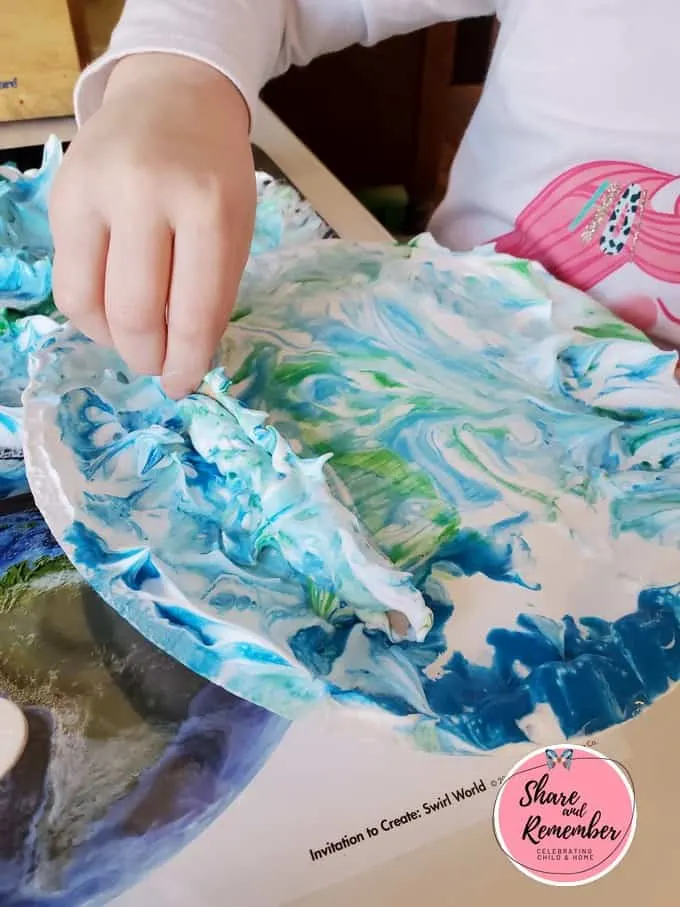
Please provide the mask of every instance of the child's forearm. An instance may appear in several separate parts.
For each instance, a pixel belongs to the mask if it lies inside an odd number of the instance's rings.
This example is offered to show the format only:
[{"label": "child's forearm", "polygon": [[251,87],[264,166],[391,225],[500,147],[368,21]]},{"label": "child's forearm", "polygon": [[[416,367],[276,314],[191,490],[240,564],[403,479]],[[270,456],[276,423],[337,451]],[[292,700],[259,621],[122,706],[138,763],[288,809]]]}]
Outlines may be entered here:
[{"label": "child's forearm", "polygon": [[206,63],[230,78],[240,90],[252,113],[259,93],[266,82],[292,65],[307,62],[314,57],[365,40],[365,31],[362,0],[329,0],[322,2],[279,0],[127,0],[122,17],[113,33],[108,51],[83,73],[76,90],[76,114],[81,125],[100,106],[108,77],[115,63],[124,56],[151,51],[181,54]]},{"label": "child's forearm", "polygon": [[303,65],[314,58],[356,43],[373,44],[389,36],[410,31],[439,22],[492,13],[498,0],[127,0],[120,22],[115,30],[107,53],[86,70],[79,82],[76,93],[76,114],[81,124],[100,106],[108,76],[117,61],[126,55],[151,51],[181,54],[206,63],[230,78],[240,90],[252,114],[260,91],[269,79],[294,65]]}]

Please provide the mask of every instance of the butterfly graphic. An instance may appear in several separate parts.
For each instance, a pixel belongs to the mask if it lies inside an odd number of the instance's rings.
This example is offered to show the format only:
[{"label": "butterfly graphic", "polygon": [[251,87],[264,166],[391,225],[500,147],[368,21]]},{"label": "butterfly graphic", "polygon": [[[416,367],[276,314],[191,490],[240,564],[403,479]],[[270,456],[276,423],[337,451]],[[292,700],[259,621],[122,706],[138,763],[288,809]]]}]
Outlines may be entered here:
[{"label": "butterfly graphic", "polygon": [[545,750],[547,767],[552,770],[557,765],[561,764],[564,768],[568,770],[570,769],[574,753],[574,749],[570,748],[562,750],[562,752],[558,754],[556,750],[549,748]]}]

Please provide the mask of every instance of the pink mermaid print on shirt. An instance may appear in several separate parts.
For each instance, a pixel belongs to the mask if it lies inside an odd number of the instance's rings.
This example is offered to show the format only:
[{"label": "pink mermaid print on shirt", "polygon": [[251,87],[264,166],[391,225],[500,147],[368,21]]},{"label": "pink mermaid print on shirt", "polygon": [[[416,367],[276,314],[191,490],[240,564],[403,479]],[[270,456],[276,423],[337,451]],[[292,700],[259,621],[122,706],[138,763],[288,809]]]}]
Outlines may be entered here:
[{"label": "pink mermaid print on shirt", "polygon": [[674,346],[680,345],[680,177],[635,164],[612,162],[598,162],[576,166],[549,184],[518,216],[514,230],[495,240],[496,251],[541,262],[554,276],[598,298],[622,318],[656,339]]}]

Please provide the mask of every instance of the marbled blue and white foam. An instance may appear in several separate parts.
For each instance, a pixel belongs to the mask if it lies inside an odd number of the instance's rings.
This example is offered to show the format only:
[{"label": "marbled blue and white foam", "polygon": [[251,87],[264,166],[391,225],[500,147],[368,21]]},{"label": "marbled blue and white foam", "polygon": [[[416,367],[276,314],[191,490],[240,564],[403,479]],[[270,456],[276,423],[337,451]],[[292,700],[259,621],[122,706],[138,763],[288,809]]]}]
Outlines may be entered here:
[{"label": "marbled blue and white foam", "polygon": [[290,185],[259,170],[256,174],[257,192],[257,203],[253,238],[251,246],[251,256],[289,246],[327,237],[331,232],[329,227],[319,216],[307,200],[300,197],[299,193]]},{"label": "marbled blue and white foam", "polygon": [[28,358],[40,345],[48,334],[57,327],[57,322],[46,316],[36,315],[7,320],[0,312],[0,499],[23,492],[28,488],[23,464],[22,443],[22,425],[23,419],[21,398],[28,380]]},{"label": "marbled blue and white foam", "polygon": [[379,628],[398,640],[402,635],[422,642],[432,623],[432,615],[407,573],[397,571],[388,559],[373,546],[356,516],[338,501],[325,481],[324,468],[332,454],[311,458],[298,458],[278,431],[266,422],[266,414],[248,409],[228,394],[231,382],[220,369],[206,376],[201,392],[180,404],[179,412],[184,421],[183,434],[205,462],[215,467],[223,481],[223,548],[232,561],[242,567],[256,567],[264,551],[272,551],[301,581],[310,583],[310,593],[328,617],[337,609],[348,608],[368,626]]},{"label": "marbled blue and white foam", "polygon": [[331,241],[252,259],[245,275],[236,314],[222,348],[222,365],[233,381],[228,393],[250,409],[264,412],[298,458],[332,455],[324,470],[334,494],[356,516],[376,547],[400,571],[409,572],[434,620],[424,640],[394,640],[360,621],[352,608],[326,608],[323,569],[301,551],[294,570],[274,545],[263,550],[256,564],[240,562],[227,527],[247,523],[248,509],[230,511],[229,440],[203,429],[190,440],[186,419],[204,401],[171,403],[151,379],[134,379],[112,353],[64,331],[49,339],[36,357],[26,398],[29,476],[39,505],[67,553],[100,594],[149,638],[202,675],[289,718],[327,700],[384,720],[418,747],[449,752],[479,751],[527,740],[542,743],[601,730],[635,715],[680,678],[680,468],[680,393],[675,378],[677,354],[662,352],[587,297],[552,280],[540,267],[504,256],[447,253],[429,240],[409,247],[365,246]]},{"label": "marbled blue and white foam", "polygon": [[22,311],[28,310],[47,299],[51,294],[53,245],[48,220],[48,198],[53,179],[62,159],[62,146],[54,136],[45,144],[41,168],[23,173],[11,165],[0,166],[0,304]]}]

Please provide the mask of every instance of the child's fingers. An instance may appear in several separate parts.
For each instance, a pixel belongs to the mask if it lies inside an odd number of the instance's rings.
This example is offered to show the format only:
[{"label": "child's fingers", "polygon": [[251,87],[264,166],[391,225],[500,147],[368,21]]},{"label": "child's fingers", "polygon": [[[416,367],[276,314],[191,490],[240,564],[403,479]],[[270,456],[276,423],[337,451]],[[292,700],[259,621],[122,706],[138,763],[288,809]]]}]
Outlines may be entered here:
[{"label": "child's fingers", "polygon": [[53,267],[53,292],[55,303],[62,313],[83,333],[102,345],[112,345],[104,310],[105,275],[109,238],[109,229],[103,218],[90,214],[64,211],[57,206],[50,211],[55,252]]},{"label": "child's fingers", "polygon": [[176,230],[172,281],[169,298],[167,348],[163,372],[163,382],[166,392],[172,397],[178,398],[194,391],[211,366],[213,356],[226,327],[236,294],[242,267],[236,265],[223,230],[210,230],[206,223],[201,228],[184,220]]},{"label": "child's fingers", "polygon": [[162,373],[166,344],[166,310],[172,265],[172,233],[165,217],[148,209],[137,211],[126,209],[123,221],[114,223],[112,228],[107,262],[105,308],[109,331],[117,349],[130,368],[138,374],[158,375]]}]

